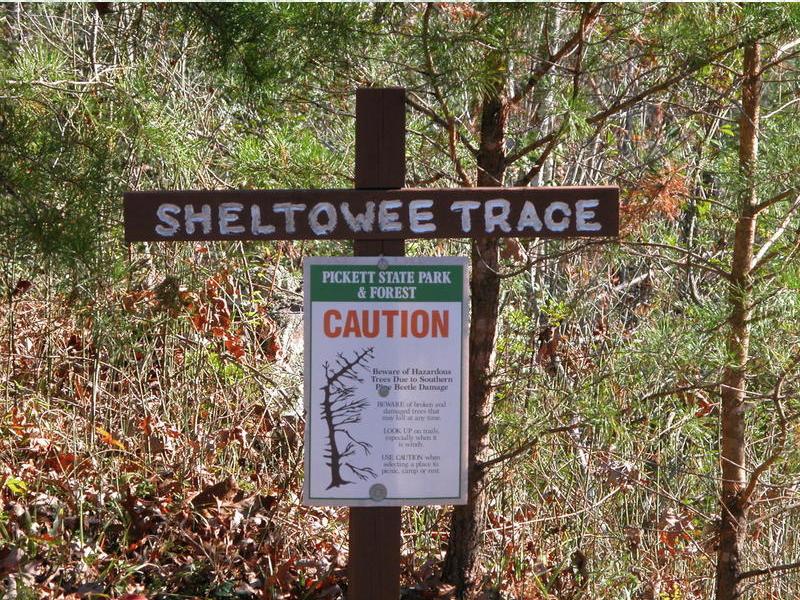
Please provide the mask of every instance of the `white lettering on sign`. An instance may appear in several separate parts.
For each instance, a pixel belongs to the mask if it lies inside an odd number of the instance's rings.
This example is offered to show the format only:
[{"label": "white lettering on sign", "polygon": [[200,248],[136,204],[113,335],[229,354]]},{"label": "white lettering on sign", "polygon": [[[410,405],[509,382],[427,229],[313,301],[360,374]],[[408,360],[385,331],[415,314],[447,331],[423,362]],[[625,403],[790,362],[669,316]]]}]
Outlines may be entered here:
[{"label": "white lettering on sign", "polygon": [[[549,205],[545,211],[545,224],[549,230],[558,232],[566,230],[569,226],[569,218],[571,215],[571,210],[568,204],[564,202],[554,202]],[[556,220],[554,217],[556,211],[560,211],[563,215],[562,219]]]},{"label": "white lettering on sign", "polygon": [[[309,225],[314,233],[321,236],[328,235],[335,230],[337,223],[337,215],[335,207],[330,202],[323,202],[315,205],[309,213]],[[320,216],[324,213],[326,216],[326,223],[320,223]]]},{"label": "white lettering on sign", "polygon": [[452,203],[450,209],[455,212],[461,212],[461,224],[462,232],[467,233],[471,231],[471,211],[480,207],[480,202],[476,201],[457,201]]},{"label": "white lettering on sign", "polygon": [[591,222],[591,219],[595,218],[596,215],[594,210],[589,210],[599,206],[599,201],[596,199],[589,199],[585,200],[580,200],[576,202],[576,229],[579,231],[600,231],[602,228],[602,224],[597,222]]},{"label": "white lettering on sign", "polygon": [[[289,234],[307,235],[309,231],[320,237],[348,234],[388,233],[409,234],[435,234],[441,225],[436,222],[448,208],[464,234],[508,235],[546,232],[557,233],[572,231],[579,234],[603,232],[604,224],[598,220],[599,199],[585,199],[534,204],[530,199],[516,204],[505,198],[492,198],[484,201],[472,200],[453,200],[444,208],[434,211],[435,200],[429,199],[367,201],[360,210],[354,211],[349,202],[279,202],[268,208],[256,203],[224,202],[212,208],[211,204],[187,204],[161,203],[156,208],[154,230],[160,238],[174,238],[183,231],[187,236],[217,234],[234,238],[246,233],[258,238]],[[443,228],[450,235],[453,230],[452,223]]]},{"label": "white lettering on sign", "polygon": [[[495,199],[486,201],[485,206],[485,214],[484,218],[485,224],[485,229],[487,233],[492,233],[497,226],[504,232],[510,232],[511,228],[507,220],[510,212],[510,203],[504,199]],[[499,212],[495,211],[499,208]]]},{"label": "white lettering on sign", "polygon": [[202,227],[202,232],[206,235],[211,232],[211,207],[207,204],[202,205],[200,212],[195,212],[193,204],[186,204],[184,208],[184,214],[186,230],[187,234],[192,235],[195,231],[195,224],[199,223]]},{"label": "white lettering on sign", "polygon": [[529,227],[538,232],[542,231],[543,225],[541,220],[539,217],[534,204],[530,201],[526,201],[523,206],[517,225],[517,231],[522,231]]},{"label": "white lettering on sign", "polygon": [[307,209],[305,204],[283,203],[278,203],[273,206],[273,211],[277,213],[283,213],[285,220],[285,231],[288,233],[296,233],[295,212],[301,212]]},{"label": "white lettering on sign", "polygon": [[181,213],[181,208],[174,204],[166,203],[168,204],[161,204],[157,211],[157,218],[163,223],[156,226],[156,231],[160,236],[171,237],[180,230],[180,223],[173,215],[177,215]]},{"label": "white lettering on sign", "polygon": [[379,203],[378,219],[379,227],[382,232],[397,232],[402,231],[402,224],[400,221],[400,214],[394,211],[402,206],[402,201],[398,200],[386,200]]},{"label": "white lettering on sign", "polygon": [[239,218],[239,214],[244,208],[243,204],[236,202],[222,203],[219,207],[219,217],[220,233],[224,235],[243,233],[246,228],[242,225],[233,225]]},{"label": "white lettering on sign", "polygon": [[261,224],[261,211],[259,206],[255,204],[251,206],[251,232],[257,236],[274,234],[276,230],[275,226],[270,224],[264,225]]},{"label": "white lettering on sign", "polygon": [[350,211],[349,202],[342,202],[340,209],[349,228],[354,232],[372,232],[375,220],[375,203],[372,201],[367,201],[364,212],[355,215]]},{"label": "white lettering on sign", "polygon": [[433,213],[429,211],[423,211],[422,209],[430,208],[434,205],[432,200],[412,200],[409,205],[409,226],[412,231],[416,233],[436,232],[436,225],[431,222],[434,217]]},{"label": "white lettering on sign", "polygon": [[322,283],[325,284],[333,283],[338,284],[370,284],[374,283],[375,271],[353,271],[333,270],[323,272]]},{"label": "white lettering on sign", "polygon": [[418,274],[418,283],[439,284],[444,284],[451,285],[451,272],[432,271],[420,271]]}]

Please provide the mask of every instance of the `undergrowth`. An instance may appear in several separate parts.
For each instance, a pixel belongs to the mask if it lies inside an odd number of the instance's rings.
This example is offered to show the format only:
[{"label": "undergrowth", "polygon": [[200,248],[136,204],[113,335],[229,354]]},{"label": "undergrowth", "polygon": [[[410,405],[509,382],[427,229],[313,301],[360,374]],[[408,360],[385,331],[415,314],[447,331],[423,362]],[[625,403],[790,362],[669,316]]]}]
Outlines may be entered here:
[{"label": "undergrowth", "polygon": [[[52,272],[17,281],[2,309],[2,352],[0,561],[4,593],[12,597],[113,597],[140,592],[156,598],[338,598],[346,591],[347,510],[302,507],[302,303],[300,269],[303,254],[347,253],[343,246],[282,243],[258,245],[137,246],[125,277],[87,303],[70,299],[69,286]],[[712,338],[698,340],[674,304],[666,270],[621,295],[591,266],[600,256],[583,257],[585,271],[555,298],[524,277],[507,279],[498,358],[490,507],[482,561],[485,598],[704,598],[710,594],[716,522],[716,411]],[[449,598],[453,589],[437,579],[448,535],[446,506],[404,509],[403,581],[406,598]],[[797,547],[797,515],[781,509],[796,493],[790,468],[765,487],[751,536],[754,564],[778,561]],[[795,584],[791,576],[759,589],[755,597],[780,597]],[[774,425],[754,414],[754,426],[765,437],[774,436]],[[462,246],[454,242],[439,250],[457,254]],[[544,309],[534,314],[530,302],[539,302]]]}]

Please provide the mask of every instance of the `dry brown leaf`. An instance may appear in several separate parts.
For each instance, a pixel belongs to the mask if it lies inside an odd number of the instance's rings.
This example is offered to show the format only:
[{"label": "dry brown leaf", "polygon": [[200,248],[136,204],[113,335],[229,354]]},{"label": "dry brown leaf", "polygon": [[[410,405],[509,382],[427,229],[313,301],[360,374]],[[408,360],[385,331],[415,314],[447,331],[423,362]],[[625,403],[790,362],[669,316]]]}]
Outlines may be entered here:
[{"label": "dry brown leaf", "polygon": [[234,498],[239,489],[234,479],[230,476],[225,479],[215,484],[204,489],[196,496],[191,501],[192,505],[197,509],[207,508],[215,506],[219,503],[229,502]]}]

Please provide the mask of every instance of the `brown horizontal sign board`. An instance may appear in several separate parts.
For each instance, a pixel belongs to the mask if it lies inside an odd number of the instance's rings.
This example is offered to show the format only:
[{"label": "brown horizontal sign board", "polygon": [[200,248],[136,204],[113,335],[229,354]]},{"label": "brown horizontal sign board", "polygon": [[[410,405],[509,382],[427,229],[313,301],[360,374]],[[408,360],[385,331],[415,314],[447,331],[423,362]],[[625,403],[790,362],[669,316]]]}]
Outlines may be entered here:
[{"label": "brown horizontal sign board", "polygon": [[127,192],[124,197],[125,241],[258,240],[311,239],[363,239],[509,237],[607,237],[619,235],[619,192],[617,187],[549,187],[364,190],[360,189]]}]

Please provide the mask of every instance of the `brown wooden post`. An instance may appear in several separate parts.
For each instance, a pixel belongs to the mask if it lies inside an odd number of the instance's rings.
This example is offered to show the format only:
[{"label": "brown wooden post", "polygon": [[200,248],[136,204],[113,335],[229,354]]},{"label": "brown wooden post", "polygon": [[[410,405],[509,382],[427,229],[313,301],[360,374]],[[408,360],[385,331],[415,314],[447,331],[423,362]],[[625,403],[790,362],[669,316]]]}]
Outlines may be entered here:
[{"label": "brown wooden post", "polygon": [[[363,88],[357,90],[356,113],[356,161],[355,176],[357,188],[376,189],[403,188],[405,181],[405,90],[400,88]],[[352,507],[350,511],[349,529],[348,600],[399,600],[400,590],[401,507]],[[405,251],[404,239],[384,240],[358,240],[354,242],[354,255],[359,256],[403,256]]]}]

